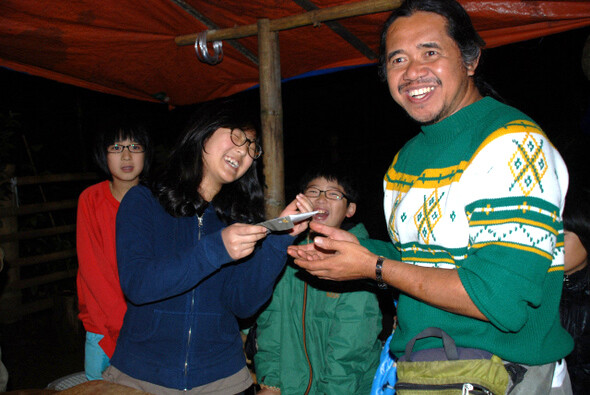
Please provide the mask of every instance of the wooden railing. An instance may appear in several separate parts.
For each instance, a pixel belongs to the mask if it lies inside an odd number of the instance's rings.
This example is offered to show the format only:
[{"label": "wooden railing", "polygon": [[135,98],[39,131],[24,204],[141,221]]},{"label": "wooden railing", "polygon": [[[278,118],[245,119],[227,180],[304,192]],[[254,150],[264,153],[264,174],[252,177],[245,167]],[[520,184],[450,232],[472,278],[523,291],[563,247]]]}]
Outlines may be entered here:
[{"label": "wooden railing", "polygon": [[[0,322],[14,322],[28,314],[52,308],[61,289],[57,286],[66,282],[71,291],[75,291],[75,278],[77,270],[77,264],[75,244],[75,215],[78,195],[87,186],[97,181],[97,175],[93,173],[72,173],[14,178],[10,180],[5,180],[2,184],[11,183],[12,197],[8,200],[0,201],[0,246],[5,252],[5,265],[0,286]],[[43,189],[45,185],[59,183],[60,188],[67,182],[68,188],[63,188],[66,195],[55,201],[45,201],[47,194]],[[32,195],[22,186],[37,186],[41,191],[42,201],[23,204],[19,204],[19,200],[24,201],[25,194]],[[50,218],[49,225],[36,226],[37,221],[28,221],[34,224],[26,224],[25,218],[32,216],[46,216]],[[24,255],[21,243],[27,243],[36,247],[34,253]],[[48,247],[46,252],[40,247]],[[68,215],[55,215],[60,213]]]}]

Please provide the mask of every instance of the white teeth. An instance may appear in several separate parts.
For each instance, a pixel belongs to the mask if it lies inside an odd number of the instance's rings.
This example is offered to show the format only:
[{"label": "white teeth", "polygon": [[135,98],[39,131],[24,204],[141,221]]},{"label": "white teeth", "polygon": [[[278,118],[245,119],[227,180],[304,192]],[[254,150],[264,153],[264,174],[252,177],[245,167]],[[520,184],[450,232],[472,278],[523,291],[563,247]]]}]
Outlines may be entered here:
[{"label": "white teeth", "polygon": [[434,87],[424,87],[426,88],[422,88],[418,89],[409,91],[409,95],[414,98],[422,97],[433,90],[434,90]]},{"label": "white teeth", "polygon": [[230,157],[227,157],[227,155],[224,159],[230,166],[234,168],[238,168],[239,164],[238,162]]}]

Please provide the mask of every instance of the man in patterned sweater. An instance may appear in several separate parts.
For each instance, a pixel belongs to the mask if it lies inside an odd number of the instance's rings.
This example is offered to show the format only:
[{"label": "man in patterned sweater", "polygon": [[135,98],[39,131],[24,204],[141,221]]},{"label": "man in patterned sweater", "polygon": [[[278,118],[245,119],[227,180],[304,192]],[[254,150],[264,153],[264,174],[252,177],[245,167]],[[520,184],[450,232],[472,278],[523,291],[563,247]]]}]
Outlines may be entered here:
[{"label": "man in patterned sweater", "polygon": [[[343,231],[314,224],[311,229],[329,236],[316,238],[314,245],[336,253],[328,255],[307,247],[290,246],[289,251],[296,263],[318,277],[333,280],[371,278],[399,289],[398,322],[390,347],[393,354],[401,357],[407,342],[427,327],[440,327],[454,339],[458,346],[484,349],[527,369],[524,379],[510,393],[572,393],[563,358],[572,350],[572,339],[560,325],[558,312],[564,263],[562,213],[568,181],[567,170],[561,157],[537,124],[521,112],[486,95],[487,89],[475,75],[484,41],[476,33],[466,12],[455,0],[407,0],[385,23],[382,38],[381,72],[387,80],[392,97],[421,127],[421,132],[406,144],[395,157],[384,179],[384,207],[391,243],[358,240]],[[440,341],[430,338],[418,342],[415,349],[440,348]]]}]

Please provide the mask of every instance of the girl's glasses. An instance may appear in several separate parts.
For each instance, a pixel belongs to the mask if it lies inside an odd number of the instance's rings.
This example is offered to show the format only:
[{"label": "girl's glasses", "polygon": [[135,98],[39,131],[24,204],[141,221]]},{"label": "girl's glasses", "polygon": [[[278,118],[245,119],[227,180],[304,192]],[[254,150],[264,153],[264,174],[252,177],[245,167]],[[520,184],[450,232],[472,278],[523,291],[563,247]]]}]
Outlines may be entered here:
[{"label": "girl's glasses", "polygon": [[136,144],[124,145],[115,144],[107,147],[107,152],[112,153],[122,153],[126,147],[130,153],[141,153],[145,152],[145,150],[144,146],[140,144]]},{"label": "girl's glasses", "polygon": [[321,190],[317,188],[313,187],[309,187],[304,191],[304,195],[309,198],[319,198],[322,192],[327,199],[334,200],[341,200],[344,198],[348,199],[346,195],[340,191],[336,190]]},{"label": "girl's glasses", "polygon": [[263,154],[262,147],[255,140],[251,140],[247,138],[245,132],[239,129],[231,129],[231,140],[234,145],[238,146],[242,146],[247,143],[247,151],[249,156],[253,159],[257,159]]}]

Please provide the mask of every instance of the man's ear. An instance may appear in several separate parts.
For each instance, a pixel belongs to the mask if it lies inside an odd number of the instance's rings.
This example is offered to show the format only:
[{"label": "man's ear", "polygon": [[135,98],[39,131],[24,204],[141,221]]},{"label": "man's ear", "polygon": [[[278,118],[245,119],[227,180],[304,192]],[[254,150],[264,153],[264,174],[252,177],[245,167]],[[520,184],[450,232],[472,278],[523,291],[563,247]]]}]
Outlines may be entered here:
[{"label": "man's ear", "polygon": [[475,74],[475,70],[477,69],[478,65],[481,55],[481,49],[478,54],[476,59],[474,59],[471,63],[467,64],[465,64],[465,66],[467,70],[467,75],[471,77],[472,76]]},{"label": "man's ear", "polygon": [[347,208],[346,215],[344,215],[348,218],[352,217],[355,214],[356,210],[356,203],[349,203]]}]

